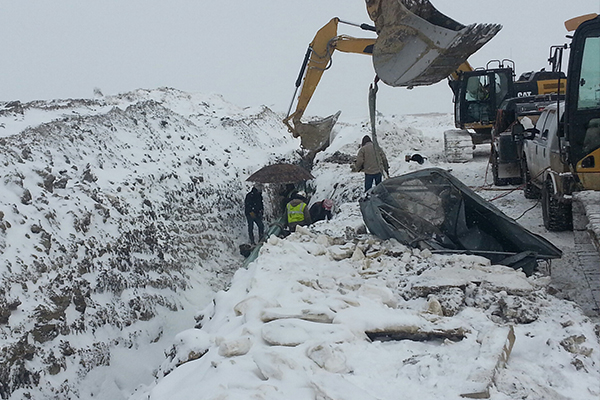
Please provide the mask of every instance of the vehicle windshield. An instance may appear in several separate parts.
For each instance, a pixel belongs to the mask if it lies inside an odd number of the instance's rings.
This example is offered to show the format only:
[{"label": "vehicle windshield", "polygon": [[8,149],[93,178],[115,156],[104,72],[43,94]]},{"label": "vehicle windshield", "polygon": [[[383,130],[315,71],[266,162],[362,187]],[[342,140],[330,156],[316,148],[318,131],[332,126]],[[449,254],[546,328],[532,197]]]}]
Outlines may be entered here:
[{"label": "vehicle windshield", "polygon": [[582,60],[581,76],[579,82],[578,110],[586,110],[600,107],[600,37],[587,37],[585,41]]},{"label": "vehicle windshield", "polygon": [[477,122],[486,124],[493,120],[492,104],[493,98],[489,96],[492,92],[490,75],[484,75],[470,76],[466,82],[465,91],[465,99],[464,122],[467,123]]}]

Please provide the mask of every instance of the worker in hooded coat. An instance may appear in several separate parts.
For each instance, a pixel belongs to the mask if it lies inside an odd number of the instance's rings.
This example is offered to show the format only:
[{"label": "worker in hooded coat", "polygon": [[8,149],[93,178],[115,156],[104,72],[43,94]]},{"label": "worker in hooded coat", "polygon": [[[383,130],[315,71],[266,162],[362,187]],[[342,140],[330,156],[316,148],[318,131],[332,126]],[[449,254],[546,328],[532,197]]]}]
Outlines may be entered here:
[{"label": "worker in hooded coat", "polygon": [[250,242],[253,246],[255,244],[254,229],[254,224],[256,224],[258,228],[259,240],[263,237],[264,231],[263,214],[264,210],[262,194],[255,185],[245,197],[245,215],[247,219],[248,227],[248,231]]},{"label": "worker in hooded coat", "polygon": [[333,201],[329,199],[325,199],[315,203],[310,207],[310,214],[312,223],[326,219],[329,220],[332,218]]},{"label": "worker in hooded coat", "polygon": [[382,179],[382,173],[386,171],[386,175],[389,175],[389,166],[388,161],[383,151],[379,148],[377,152],[373,143],[367,134],[363,138],[361,147],[357,155],[357,158],[354,166],[353,171],[359,172],[364,171],[365,177],[365,192],[371,188],[373,184],[378,185]]}]

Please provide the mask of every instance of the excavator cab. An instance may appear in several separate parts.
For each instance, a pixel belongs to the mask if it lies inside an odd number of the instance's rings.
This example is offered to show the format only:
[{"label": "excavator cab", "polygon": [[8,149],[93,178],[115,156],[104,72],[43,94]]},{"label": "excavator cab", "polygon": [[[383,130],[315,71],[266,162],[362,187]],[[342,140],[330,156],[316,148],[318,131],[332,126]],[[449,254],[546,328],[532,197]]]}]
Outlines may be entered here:
[{"label": "excavator cab", "polygon": [[[565,93],[566,75],[552,64],[552,71],[544,70],[524,73],[515,81],[515,63],[511,60],[506,59],[502,60],[491,60],[485,68],[473,69],[466,63],[457,71],[449,77],[449,83],[454,95],[455,127],[462,130],[472,130],[467,132],[471,137],[473,145],[489,142],[492,138],[491,133],[496,120],[497,112],[504,100],[512,98],[561,93]],[[551,46],[555,48],[560,46]]]},{"label": "excavator cab", "polygon": [[490,130],[495,121],[496,111],[505,99],[512,96],[514,89],[513,77],[514,73],[512,67],[502,65],[498,68],[470,71],[461,73],[458,80],[454,81],[452,87],[454,91],[455,111],[455,127],[462,129],[486,130]]},{"label": "excavator cab", "polygon": [[337,34],[338,23],[348,23],[335,18],[318,31],[308,48],[296,84],[295,98],[298,88],[302,86],[295,112],[292,113],[293,100],[284,122],[294,137],[302,137],[302,147],[313,152],[320,151],[328,146],[331,131],[339,113],[323,120],[303,123],[301,119],[324,71],[331,66],[331,57],[335,50],[372,56],[374,68],[378,78],[389,86],[409,88],[437,83],[452,74],[472,54],[491,39],[502,28],[498,24],[474,24],[465,26],[439,12],[428,0],[366,0],[367,11],[375,26],[364,24],[351,24],[364,30],[376,32],[377,38],[363,39]]}]

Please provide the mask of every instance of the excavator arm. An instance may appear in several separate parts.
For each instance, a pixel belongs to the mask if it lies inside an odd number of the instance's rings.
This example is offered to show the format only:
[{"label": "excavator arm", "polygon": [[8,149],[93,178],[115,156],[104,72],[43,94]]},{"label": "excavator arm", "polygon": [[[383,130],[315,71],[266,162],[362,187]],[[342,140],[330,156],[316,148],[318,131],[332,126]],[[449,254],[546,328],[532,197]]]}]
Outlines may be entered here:
[{"label": "excavator arm", "polygon": [[[302,123],[301,119],[325,70],[329,69],[334,51],[339,51],[349,53],[363,54],[371,56],[373,51],[373,47],[376,39],[362,38],[356,38],[345,35],[338,35],[338,25],[341,21],[337,17],[332,19],[318,31],[309,46],[302,65],[300,73],[296,82],[296,90],[302,86],[295,111],[290,115],[293,99],[288,115],[283,121],[295,138],[300,136],[302,140],[302,147],[317,151],[324,145],[328,144],[329,133],[336,121],[339,113],[317,122]],[[362,29],[369,30],[375,30],[370,25],[362,24]]]},{"label": "excavator arm", "polygon": [[295,97],[299,87],[302,86],[295,112],[291,113],[293,101],[284,122],[295,137],[301,136],[302,147],[317,152],[328,146],[330,133],[340,112],[323,120],[302,124],[301,119],[324,71],[330,67],[332,54],[335,50],[372,56],[374,68],[378,78],[389,86],[411,88],[415,86],[434,84],[450,76],[466,61],[468,57],[486,43],[502,28],[498,24],[473,24],[466,27],[441,13],[427,0],[366,0],[367,12],[375,24],[375,28],[364,23],[358,27],[377,32],[377,39],[359,39],[344,35],[337,35],[337,29],[340,19],[334,18],[317,32],[307,51],[296,85]]}]

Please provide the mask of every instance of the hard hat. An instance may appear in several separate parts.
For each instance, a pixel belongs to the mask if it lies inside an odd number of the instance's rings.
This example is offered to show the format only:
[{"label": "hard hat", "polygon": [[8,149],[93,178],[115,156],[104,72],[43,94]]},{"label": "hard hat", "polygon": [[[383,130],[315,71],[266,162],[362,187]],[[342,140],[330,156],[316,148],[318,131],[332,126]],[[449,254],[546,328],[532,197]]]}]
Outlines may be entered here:
[{"label": "hard hat", "polygon": [[330,211],[333,207],[333,201],[329,199],[324,199],[322,203],[324,209]]},{"label": "hard hat", "polygon": [[305,191],[300,191],[296,194],[303,197],[306,197],[306,195]]}]

